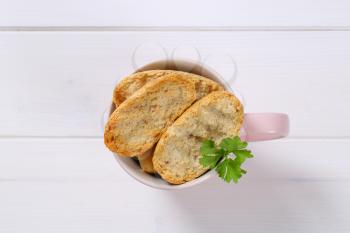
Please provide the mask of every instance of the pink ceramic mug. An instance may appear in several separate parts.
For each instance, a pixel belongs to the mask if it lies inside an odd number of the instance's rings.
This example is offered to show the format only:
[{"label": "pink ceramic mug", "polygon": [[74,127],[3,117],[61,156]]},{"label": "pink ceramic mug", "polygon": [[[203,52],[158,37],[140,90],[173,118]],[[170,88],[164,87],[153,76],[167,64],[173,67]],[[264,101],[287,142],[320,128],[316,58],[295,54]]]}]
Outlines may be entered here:
[{"label": "pink ceramic mug", "polygon": [[[281,113],[245,113],[243,125],[240,136],[243,140],[250,141],[259,141],[276,139],[286,137],[289,131],[289,122],[288,115]],[[121,156],[115,153],[114,154],[116,159],[120,165],[127,173],[138,181],[148,186],[155,188],[168,190],[181,189],[199,184],[213,175],[213,170],[206,173],[194,180],[180,185],[172,185],[159,178],[148,174],[142,171],[137,163],[130,158]],[[198,74],[213,80],[221,84],[228,91],[235,93],[227,82],[215,71],[201,64],[183,60],[161,60],[143,66],[135,71],[135,72],[160,69],[177,70]],[[107,112],[109,116],[115,109],[114,104],[111,104],[110,110]]]}]

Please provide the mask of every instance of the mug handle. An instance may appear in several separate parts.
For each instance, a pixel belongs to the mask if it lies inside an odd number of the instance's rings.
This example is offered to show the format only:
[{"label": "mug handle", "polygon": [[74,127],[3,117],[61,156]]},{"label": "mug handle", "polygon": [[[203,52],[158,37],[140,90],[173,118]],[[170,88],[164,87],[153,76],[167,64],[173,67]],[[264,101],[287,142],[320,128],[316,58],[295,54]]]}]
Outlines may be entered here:
[{"label": "mug handle", "polygon": [[249,142],[258,141],[262,141],[275,139],[282,138],[287,136],[289,132],[289,118],[287,114],[281,113],[246,113],[244,117],[243,127],[242,128],[240,137],[244,140]]}]

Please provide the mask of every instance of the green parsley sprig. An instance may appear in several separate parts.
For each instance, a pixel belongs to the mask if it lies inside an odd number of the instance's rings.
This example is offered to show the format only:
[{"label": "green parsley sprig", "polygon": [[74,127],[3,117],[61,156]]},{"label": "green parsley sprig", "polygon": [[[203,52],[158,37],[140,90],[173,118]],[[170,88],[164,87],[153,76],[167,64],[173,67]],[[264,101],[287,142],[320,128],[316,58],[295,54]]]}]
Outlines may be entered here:
[{"label": "green parsley sprig", "polygon": [[[228,183],[232,181],[236,183],[238,182],[239,178],[241,178],[243,174],[247,174],[245,170],[241,168],[241,166],[247,158],[252,158],[253,156],[250,150],[246,149],[248,143],[242,140],[237,136],[235,137],[222,139],[221,143],[217,147],[214,141],[208,139],[203,141],[200,150],[200,155],[199,161],[202,166],[206,168],[215,169],[218,174],[222,179]],[[232,155],[235,155],[235,158],[232,158]]]}]

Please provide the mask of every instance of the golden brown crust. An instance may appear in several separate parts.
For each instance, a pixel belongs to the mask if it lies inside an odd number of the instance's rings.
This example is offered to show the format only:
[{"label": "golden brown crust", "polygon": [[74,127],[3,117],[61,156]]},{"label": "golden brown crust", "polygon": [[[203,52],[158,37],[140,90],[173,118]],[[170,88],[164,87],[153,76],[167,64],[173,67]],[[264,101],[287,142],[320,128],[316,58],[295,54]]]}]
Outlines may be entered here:
[{"label": "golden brown crust", "polygon": [[122,79],[119,84],[115,88],[113,94],[113,101],[117,107],[124,101],[128,98],[134,93],[149,82],[160,78],[166,75],[171,74],[178,74],[191,79],[194,83],[196,88],[197,94],[197,100],[210,93],[214,91],[223,90],[223,88],[217,83],[211,80],[206,78],[199,75],[194,74],[180,71],[168,70],[150,70],[148,71],[138,72],[130,75]]},{"label": "golden brown crust", "polygon": [[168,74],[161,79],[157,79],[150,82],[137,91],[129,98],[122,103],[111,115],[105,129],[104,137],[106,146],[112,151],[125,156],[133,156],[143,154],[153,146],[159,139],[162,134],[175,120],[188,107],[196,100],[196,94],[194,84],[186,78],[176,74]]},{"label": "golden brown crust", "polygon": [[[194,74],[180,71],[168,70],[149,70],[151,71],[146,71],[135,73],[126,77],[118,84],[114,90],[113,97],[113,101],[117,107],[124,101],[131,96],[138,90],[148,83],[152,81],[163,77],[169,74],[178,74],[190,79],[194,83],[196,91],[196,98],[197,100],[201,98],[214,91],[223,90],[223,88],[217,83],[211,80],[206,78],[199,75]],[[152,160],[153,154],[146,159],[139,155],[139,160],[141,168],[146,172],[151,173],[155,173],[153,167]]]},{"label": "golden brown crust", "polygon": [[212,139],[218,143],[222,138],[238,135],[243,122],[243,108],[240,102],[235,96],[228,92],[224,91],[218,91],[210,94],[198,101],[185,111],[167,130],[162,136],[157,145],[154,153],[153,160],[154,169],[160,174],[163,179],[173,184],[180,184],[194,179],[198,177],[208,170],[199,164],[199,149],[202,141],[208,138]]},{"label": "golden brown crust", "polygon": [[133,94],[147,83],[163,76],[171,73],[171,71],[165,70],[152,70],[150,71],[138,72],[130,75],[122,79],[115,88],[113,94],[113,102],[118,106]]},{"label": "golden brown crust", "polygon": [[155,147],[154,145],[150,150],[146,151],[144,154],[137,156],[138,158],[139,163],[142,170],[147,173],[154,174],[156,173],[154,169],[152,160]]}]

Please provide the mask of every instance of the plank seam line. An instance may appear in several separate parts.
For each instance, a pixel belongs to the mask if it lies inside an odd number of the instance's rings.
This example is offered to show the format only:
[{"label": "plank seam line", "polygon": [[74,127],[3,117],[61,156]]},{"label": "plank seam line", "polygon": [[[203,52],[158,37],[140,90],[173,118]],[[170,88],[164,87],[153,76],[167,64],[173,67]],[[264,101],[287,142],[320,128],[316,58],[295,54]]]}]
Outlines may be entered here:
[{"label": "plank seam line", "polygon": [[[83,139],[94,139],[103,140],[103,136],[16,136],[12,135],[10,136],[0,136],[0,140],[14,140],[18,139],[23,140],[31,140],[29,139],[38,140],[61,140],[78,139],[76,140]],[[291,136],[286,138],[280,139],[278,140],[284,141],[293,140],[291,141],[314,140],[350,140],[350,136]]]},{"label": "plank seam line", "polygon": [[52,31],[55,32],[59,31],[66,32],[82,32],[86,31],[97,32],[138,31],[350,31],[350,26],[226,26],[209,27],[201,26],[190,26],[186,27],[182,26],[145,26],[141,27],[103,26],[0,26],[0,31],[27,32],[33,32],[37,31],[42,32],[48,32]]}]

